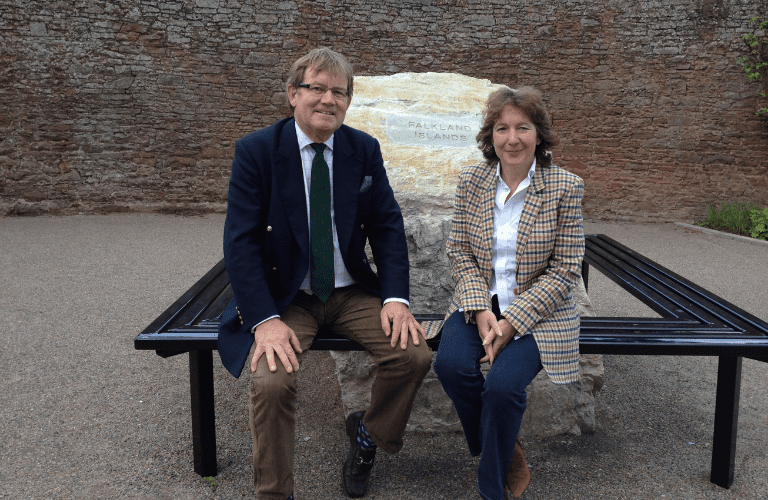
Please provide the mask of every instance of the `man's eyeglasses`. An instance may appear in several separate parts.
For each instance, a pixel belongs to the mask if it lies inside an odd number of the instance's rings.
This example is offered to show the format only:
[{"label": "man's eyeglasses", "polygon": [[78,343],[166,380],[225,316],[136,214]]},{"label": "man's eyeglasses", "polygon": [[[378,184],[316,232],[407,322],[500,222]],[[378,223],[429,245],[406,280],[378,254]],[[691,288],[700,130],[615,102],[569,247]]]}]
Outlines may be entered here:
[{"label": "man's eyeglasses", "polygon": [[315,84],[299,83],[298,87],[307,89],[311,92],[316,95],[321,96],[325,95],[328,90],[330,90],[334,98],[338,100],[344,100],[348,97],[349,93],[346,89],[336,88],[332,88],[330,89],[324,85],[320,84]]}]

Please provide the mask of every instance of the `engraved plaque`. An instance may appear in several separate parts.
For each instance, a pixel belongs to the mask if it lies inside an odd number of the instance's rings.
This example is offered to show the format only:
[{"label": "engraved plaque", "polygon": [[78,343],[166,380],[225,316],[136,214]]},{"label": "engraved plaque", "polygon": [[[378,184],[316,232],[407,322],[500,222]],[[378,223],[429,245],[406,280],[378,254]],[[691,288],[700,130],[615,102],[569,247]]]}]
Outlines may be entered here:
[{"label": "engraved plaque", "polygon": [[393,143],[412,146],[447,147],[470,147],[475,148],[477,144],[475,138],[480,129],[481,115],[475,114],[433,114],[431,115],[392,115],[387,118],[386,125],[387,136]]}]

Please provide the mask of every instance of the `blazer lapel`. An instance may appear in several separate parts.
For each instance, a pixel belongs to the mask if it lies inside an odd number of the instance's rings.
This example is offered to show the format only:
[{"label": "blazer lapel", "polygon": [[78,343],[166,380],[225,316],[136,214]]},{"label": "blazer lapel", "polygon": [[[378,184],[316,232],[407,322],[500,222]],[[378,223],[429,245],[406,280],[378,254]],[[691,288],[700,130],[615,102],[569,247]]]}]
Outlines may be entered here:
[{"label": "blazer lapel", "polygon": [[309,234],[307,214],[306,197],[304,187],[304,178],[302,165],[295,128],[294,120],[288,120],[282,130],[278,141],[279,145],[279,164],[275,166],[274,174],[277,181],[281,201],[286,200],[283,205],[289,224],[299,246],[305,254],[309,255]]},{"label": "blazer lapel", "polygon": [[518,234],[516,242],[516,261],[518,269],[527,243],[537,216],[542,202],[542,191],[544,187],[543,172],[544,168],[537,168],[534,173],[534,177],[527,191],[518,229]]},{"label": "blazer lapel", "polygon": [[[492,276],[493,250],[494,212],[496,188],[496,168],[489,168],[487,177],[483,180],[480,203],[480,241],[484,243],[482,246],[482,255],[478,256],[478,262],[483,272],[485,279],[489,284]],[[488,266],[481,265],[487,262]]]},{"label": "blazer lapel", "polygon": [[359,193],[361,183],[362,165],[342,128],[335,132],[334,138],[333,161],[333,189],[335,224],[340,248],[343,255],[350,244],[353,227],[357,219],[357,209]]}]

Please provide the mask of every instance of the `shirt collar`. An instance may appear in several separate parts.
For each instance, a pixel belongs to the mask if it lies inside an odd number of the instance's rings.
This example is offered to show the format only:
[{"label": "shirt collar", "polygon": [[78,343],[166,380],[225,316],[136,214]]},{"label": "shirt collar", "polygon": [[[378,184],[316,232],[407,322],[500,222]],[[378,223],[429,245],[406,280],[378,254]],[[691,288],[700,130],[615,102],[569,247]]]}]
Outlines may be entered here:
[{"label": "shirt collar", "polygon": [[[528,186],[533,179],[535,173],[537,161],[534,155],[534,159],[527,176],[528,181],[526,184]],[[501,178],[500,171],[500,162],[497,162],[496,175],[497,181],[504,182]]]},{"label": "shirt collar", "polygon": [[[300,151],[314,142],[302,131],[297,122],[296,123],[294,119],[295,128],[298,141],[299,149]],[[334,133],[328,140],[324,142],[328,149],[333,150],[333,145]]]}]

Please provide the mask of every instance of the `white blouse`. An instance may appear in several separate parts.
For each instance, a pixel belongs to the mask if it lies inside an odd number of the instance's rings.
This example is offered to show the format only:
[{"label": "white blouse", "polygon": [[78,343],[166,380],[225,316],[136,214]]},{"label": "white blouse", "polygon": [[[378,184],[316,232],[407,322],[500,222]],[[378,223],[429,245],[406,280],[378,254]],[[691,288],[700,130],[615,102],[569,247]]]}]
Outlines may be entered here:
[{"label": "white blouse", "polygon": [[516,274],[516,244],[519,224],[527,191],[535,172],[536,162],[535,157],[527,176],[518,186],[508,201],[507,197],[511,191],[500,175],[500,163],[497,167],[497,178],[494,211],[493,254],[492,260],[493,270],[490,285],[491,296],[497,295],[500,311],[504,311],[512,302],[516,296],[514,291],[517,287]]}]

